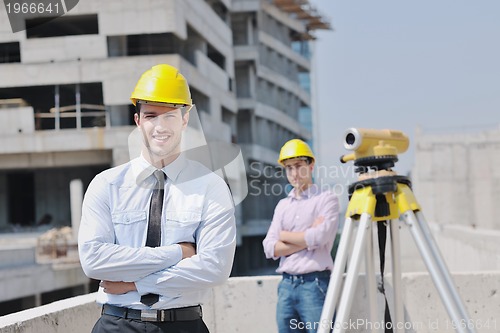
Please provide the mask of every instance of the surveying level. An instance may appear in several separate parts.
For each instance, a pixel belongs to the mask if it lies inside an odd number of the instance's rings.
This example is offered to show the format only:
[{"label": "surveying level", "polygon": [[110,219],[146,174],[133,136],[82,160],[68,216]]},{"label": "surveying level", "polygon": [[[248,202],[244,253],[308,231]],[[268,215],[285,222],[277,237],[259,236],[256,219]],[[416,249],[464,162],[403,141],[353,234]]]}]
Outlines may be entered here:
[{"label": "surveying level", "polygon": [[[368,299],[370,319],[373,323],[377,322],[377,289],[375,273],[372,228],[373,222],[377,222],[379,237],[379,244],[385,244],[386,225],[390,227],[390,241],[392,264],[392,279],[394,294],[394,311],[392,320],[389,314],[386,300],[386,320],[391,320],[391,330],[398,333],[404,332],[404,308],[402,300],[400,247],[399,234],[399,218],[402,217],[410,232],[431,276],[442,301],[453,323],[469,322],[469,317],[462,301],[456,290],[444,260],[433,238],[419,206],[411,189],[411,181],[406,177],[398,175],[391,169],[398,160],[397,155],[406,152],[410,139],[401,131],[350,128],[346,131],[344,147],[355,152],[341,157],[342,162],[353,161],[359,176],[358,181],[352,184],[349,189],[350,198],[346,214],[346,218],[321,316],[318,333],[329,333],[332,327],[334,333],[344,332],[348,328],[345,324],[349,317],[361,260],[365,257]],[[350,242],[355,223],[358,227],[344,283],[342,287],[344,269],[346,265]],[[475,332],[467,325],[455,325],[458,332]],[[380,249],[382,284],[383,275],[385,245]],[[336,311],[335,322],[331,322]],[[381,291],[384,295],[383,284]]]}]

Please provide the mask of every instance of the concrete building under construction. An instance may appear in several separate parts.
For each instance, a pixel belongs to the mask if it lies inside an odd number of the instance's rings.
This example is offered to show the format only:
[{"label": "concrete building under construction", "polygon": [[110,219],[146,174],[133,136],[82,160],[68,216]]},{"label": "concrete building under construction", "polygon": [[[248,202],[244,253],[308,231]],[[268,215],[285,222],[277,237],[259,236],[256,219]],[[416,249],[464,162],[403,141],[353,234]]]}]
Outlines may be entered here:
[{"label": "concrete building under construction", "polygon": [[[279,148],[286,140],[297,137],[311,140],[312,116],[310,83],[311,59],[310,45],[316,29],[330,29],[329,25],[306,0],[232,0],[149,1],[115,0],[109,1],[83,0],[66,15],[40,25],[35,19],[26,19],[26,31],[12,33],[6,12],[0,10],[0,207],[0,257],[9,258],[0,265],[1,285],[11,289],[0,293],[0,299],[11,311],[45,303],[58,297],[50,293],[64,290],[70,295],[89,291],[88,283],[78,265],[37,265],[33,248],[40,233],[54,227],[70,226],[76,215],[72,212],[71,198],[79,198],[93,177],[102,170],[130,160],[128,137],[134,128],[132,107],[129,96],[140,74],[155,64],[167,63],[178,67],[188,80],[206,138],[240,145],[249,179],[256,179],[252,189],[262,189],[266,184],[280,183],[284,180],[273,176],[264,178],[260,171],[267,166],[275,167]],[[261,243],[269,225],[274,206],[283,193],[257,194],[250,189],[248,197],[238,208],[238,246],[234,275],[255,274],[267,265],[262,252]],[[81,189],[69,191],[72,180],[80,181]],[[55,283],[29,283],[36,276]],[[12,266],[23,268],[12,272]]]}]

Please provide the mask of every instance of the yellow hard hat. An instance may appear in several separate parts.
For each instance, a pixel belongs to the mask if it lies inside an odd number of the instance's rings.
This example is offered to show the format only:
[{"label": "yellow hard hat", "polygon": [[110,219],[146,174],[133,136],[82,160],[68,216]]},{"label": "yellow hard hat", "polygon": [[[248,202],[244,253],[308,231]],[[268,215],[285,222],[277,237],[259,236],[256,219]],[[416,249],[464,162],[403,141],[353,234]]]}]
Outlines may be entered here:
[{"label": "yellow hard hat", "polygon": [[278,162],[283,165],[283,161],[287,159],[295,158],[300,157],[310,157],[314,162],[315,158],[311,149],[308,144],[303,141],[299,139],[292,139],[284,144],[280,151]]},{"label": "yellow hard hat", "polygon": [[184,76],[175,67],[165,64],[160,64],[153,67],[142,74],[135,87],[130,98],[134,106],[138,100],[181,105],[192,105],[191,95],[188,84]]}]

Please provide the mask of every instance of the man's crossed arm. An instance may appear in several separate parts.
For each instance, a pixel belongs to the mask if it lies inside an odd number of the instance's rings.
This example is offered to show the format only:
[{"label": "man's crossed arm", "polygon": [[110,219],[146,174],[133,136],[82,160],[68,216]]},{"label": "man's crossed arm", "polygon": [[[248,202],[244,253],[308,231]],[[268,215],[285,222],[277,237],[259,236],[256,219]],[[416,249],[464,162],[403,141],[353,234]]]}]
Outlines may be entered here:
[{"label": "man's crossed arm", "polygon": [[[301,251],[307,248],[307,245],[305,239],[305,232],[280,231],[279,239],[275,246],[274,250],[274,254],[276,257],[287,256],[294,253]],[[324,222],[324,216],[319,216],[321,217],[316,218],[314,222],[311,227],[315,227],[319,225]]]},{"label": "man's crossed arm", "polygon": [[[104,292],[110,294],[124,294],[128,292],[137,290],[135,282],[114,281],[108,281],[104,280],[100,282],[100,286],[102,287]],[[189,258],[196,254],[196,245],[193,243],[181,242],[183,243],[177,243],[181,246],[182,254],[182,259]]]}]

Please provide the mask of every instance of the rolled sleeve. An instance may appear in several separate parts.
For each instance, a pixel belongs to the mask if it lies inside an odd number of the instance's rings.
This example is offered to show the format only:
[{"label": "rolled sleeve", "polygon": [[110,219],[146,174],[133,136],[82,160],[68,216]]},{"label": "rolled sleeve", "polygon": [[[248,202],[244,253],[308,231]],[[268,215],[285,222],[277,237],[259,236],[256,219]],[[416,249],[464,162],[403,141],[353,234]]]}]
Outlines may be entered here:
[{"label": "rolled sleeve", "polygon": [[324,198],[320,206],[322,207],[317,217],[324,216],[324,221],[320,225],[309,228],[305,231],[304,237],[308,250],[314,250],[321,247],[329,245],[335,237],[338,228],[339,210],[338,198],[332,192],[326,192],[323,194]]},{"label": "rolled sleeve", "polygon": [[263,246],[265,255],[267,259],[277,260],[281,257],[275,257],[275,246],[279,239],[279,234],[282,228],[281,221],[282,221],[281,202],[276,206],[272,221],[267,234],[263,242]]}]

